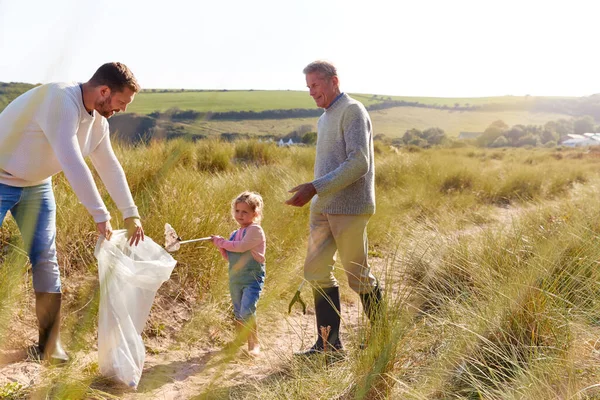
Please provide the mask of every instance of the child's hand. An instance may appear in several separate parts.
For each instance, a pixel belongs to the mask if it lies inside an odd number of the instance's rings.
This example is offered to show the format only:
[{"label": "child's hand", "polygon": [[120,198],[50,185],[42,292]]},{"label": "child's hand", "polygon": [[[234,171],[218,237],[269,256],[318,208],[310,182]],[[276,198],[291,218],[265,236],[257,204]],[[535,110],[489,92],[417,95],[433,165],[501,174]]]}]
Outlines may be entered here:
[{"label": "child's hand", "polygon": [[221,247],[220,244],[226,240],[222,237],[217,235],[211,235],[212,242],[215,247],[217,247],[218,250],[222,256],[226,259],[228,259],[228,255],[226,250]]}]

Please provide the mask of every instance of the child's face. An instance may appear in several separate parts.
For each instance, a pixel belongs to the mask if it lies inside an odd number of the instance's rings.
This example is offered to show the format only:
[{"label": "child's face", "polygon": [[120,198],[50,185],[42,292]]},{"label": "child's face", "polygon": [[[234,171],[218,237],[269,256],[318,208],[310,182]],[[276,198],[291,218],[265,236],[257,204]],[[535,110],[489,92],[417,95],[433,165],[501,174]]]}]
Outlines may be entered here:
[{"label": "child's face", "polygon": [[239,202],[235,204],[235,209],[234,216],[239,225],[244,228],[248,226],[253,223],[254,219],[256,216],[256,212],[252,210],[252,208],[247,204],[243,202]]}]

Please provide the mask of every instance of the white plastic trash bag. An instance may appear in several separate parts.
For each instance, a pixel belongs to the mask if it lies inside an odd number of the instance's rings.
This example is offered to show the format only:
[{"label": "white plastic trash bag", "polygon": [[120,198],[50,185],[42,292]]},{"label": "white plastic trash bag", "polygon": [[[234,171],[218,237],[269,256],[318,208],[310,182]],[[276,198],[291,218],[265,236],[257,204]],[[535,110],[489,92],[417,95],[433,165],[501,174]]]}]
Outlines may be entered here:
[{"label": "white plastic trash bag", "polygon": [[141,336],[157,291],[163,282],[168,280],[175,266],[176,262],[169,253],[147,236],[136,246],[129,246],[125,230],[115,230],[110,241],[100,238],[96,246],[95,255],[98,260],[98,267],[100,286],[99,321],[98,332],[98,361],[101,374],[115,379],[135,389],[140,380],[145,358],[145,349]]}]

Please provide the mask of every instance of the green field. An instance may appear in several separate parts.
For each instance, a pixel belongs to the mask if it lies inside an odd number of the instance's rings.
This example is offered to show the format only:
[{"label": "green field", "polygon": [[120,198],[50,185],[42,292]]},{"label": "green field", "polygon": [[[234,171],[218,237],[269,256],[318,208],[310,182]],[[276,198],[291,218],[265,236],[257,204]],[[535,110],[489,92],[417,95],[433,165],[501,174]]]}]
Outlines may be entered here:
[{"label": "green field", "polygon": [[[432,127],[440,127],[449,137],[457,137],[461,131],[482,132],[493,122],[497,120],[502,120],[510,126],[518,124],[525,124],[542,125],[549,121],[568,117],[562,114],[546,113],[536,113],[525,111],[468,111],[462,112],[413,107],[396,107],[389,109],[370,112],[375,134],[384,134],[392,138],[401,136],[408,130],[414,128],[422,130]],[[185,124],[191,131],[207,135],[226,133],[237,133],[255,135],[271,135],[282,136],[296,130],[302,125],[309,125],[316,131],[317,118],[292,118],[275,120],[211,121],[197,120],[190,124]]]},{"label": "green field", "polygon": [[219,112],[230,111],[262,111],[270,109],[316,108],[314,102],[306,92],[292,91],[209,91],[195,92],[187,91],[185,92],[171,92],[159,93],[143,92],[138,94],[134,102],[128,107],[128,111],[141,114],[146,114],[156,111],[163,111],[176,107],[182,110],[192,110],[204,112],[209,111]]},{"label": "green field", "polygon": [[[449,137],[457,137],[461,131],[482,132],[494,121],[501,120],[510,126],[519,124],[530,125],[542,125],[549,121],[573,118],[566,113],[574,111],[565,108],[564,113],[556,112],[533,112],[534,107],[540,100],[563,99],[568,98],[524,96],[507,96],[466,98],[418,97],[363,94],[350,94],[367,106],[391,100],[411,102],[432,106],[448,106],[449,110],[421,107],[396,107],[370,112],[374,127],[375,134],[383,134],[391,138],[400,137],[408,130],[414,128],[421,130],[433,127],[440,127]],[[156,111],[164,112],[169,109],[192,110],[201,112],[254,111],[298,109],[317,109],[307,91],[218,91],[212,90],[200,91],[155,91],[151,89],[143,91],[137,95],[135,100],[128,108],[128,113],[146,115]],[[173,124],[183,126],[186,133],[208,135],[230,133],[248,134],[254,136],[268,135],[283,136],[304,126],[310,126],[312,131],[316,130],[317,117],[306,118],[235,120],[196,120]],[[19,93],[28,88],[22,84],[6,84],[0,95],[0,109]],[[454,109],[458,103],[461,107],[482,106],[481,110],[461,111]],[[142,132],[127,132],[134,136]]]},{"label": "green field", "polygon": [[[223,90],[168,90],[163,92],[159,89],[147,89],[137,95],[135,100],[128,108],[128,112],[144,114],[176,108],[183,110],[193,110],[203,112],[211,111],[215,112],[236,111],[258,111],[281,109],[314,109],[316,106],[306,91],[235,90],[231,91]],[[383,94],[373,94],[351,93],[351,95],[367,106],[391,100],[398,101],[415,102],[426,105],[447,106],[452,108],[458,103],[461,107],[472,106],[494,107],[495,110],[529,110],[538,100],[559,99],[568,99],[564,97],[506,96],[465,98],[447,97],[392,96]],[[15,83],[0,83],[0,110],[19,94],[32,87],[32,85]]]},{"label": "green field", "polygon": [[[128,108],[128,112],[146,114],[156,111],[163,111],[176,107],[182,110],[209,111],[219,112],[230,111],[262,111],[272,109],[290,109],[299,108],[306,109],[315,108],[314,102],[310,97],[307,91],[181,91],[157,92],[145,91],[138,94],[135,100]],[[539,98],[527,96],[514,96],[466,98],[417,97],[362,94],[350,94],[367,106],[391,99],[397,101],[416,102],[429,105],[445,105],[452,107],[457,103],[462,106],[469,105],[499,104],[514,109],[527,109]]]},{"label": "green field", "polygon": [[[383,134],[392,138],[401,136],[408,130],[414,128],[422,130],[432,127],[438,127],[444,130],[449,137],[457,137],[461,131],[482,132],[494,121],[502,120],[510,126],[518,124],[544,125],[548,121],[571,117],[565,114],[529,111],[539,98],[528,96],[514,96],[466,98],[412,97],[362,94],[351,95],[367,106],[389,100],[415,102],[423,104],[454,107],[458,102],[461,106],[474,105],[484,106],[483,110],[465,111],[445,110],[421,107],[396,107],[370,112],[374,127],[375,134]],[[306,91],[217,91],[149,92],[145,91],[140,93],[129,107],[128,112],[146,114],[156,111],[164,111],[176,107],[182,110],[194,110],[202,112],[249,111],[259,111],[278,109],[315,109],[315,104]],[[207,135],[226,133],[236,133],[254,135],[285,135],[305,125],[309,125],[316,131],[317,117],[313,118],[302,118],[225,121],[198,120],[182,124],[188,132]],[[494,107],[493,111],[484,107]]]},{"label": "green field", "polygon": [[382,133],[391,137],[401,136],[410,128],[425,129],[432,127],[438,127],[444,130],[449,137],[457,137],[461,131],[474,132],[482,132],[494,121],[501,120],[510,126],[518,124],[531,125],[542,125],[549,121],[569,117],[563,114],[551,113],[538,113],[526,111],[450,111],[424,108],[406,107],[397,107],[389,109],[376,111],[370,113],[373,123],[375,134]]}]

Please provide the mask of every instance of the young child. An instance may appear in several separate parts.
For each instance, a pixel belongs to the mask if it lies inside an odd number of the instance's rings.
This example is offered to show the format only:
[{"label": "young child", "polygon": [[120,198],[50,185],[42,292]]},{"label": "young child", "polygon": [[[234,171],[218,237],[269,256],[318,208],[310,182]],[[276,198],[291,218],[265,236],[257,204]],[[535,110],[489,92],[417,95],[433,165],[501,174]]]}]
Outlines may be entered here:
[{"label": "young child", "polygon": [[229,263],[229,285],[236,323],[236,330],[239,336],[246,328],[248,332],[248,352],[252,357],[260,354],[260,346],[258,340],[256,320],[256,306],[264,284],[265,276],[265,256],[266,240],[264,232],[260,224],[262,218],[263,202],[262,197],[257,193],[246,191],[236,197],[232,203],[232,215],[239,225],[239,229],[233,232],[228,240],[218,236],[212,236],[213,243]]}]

